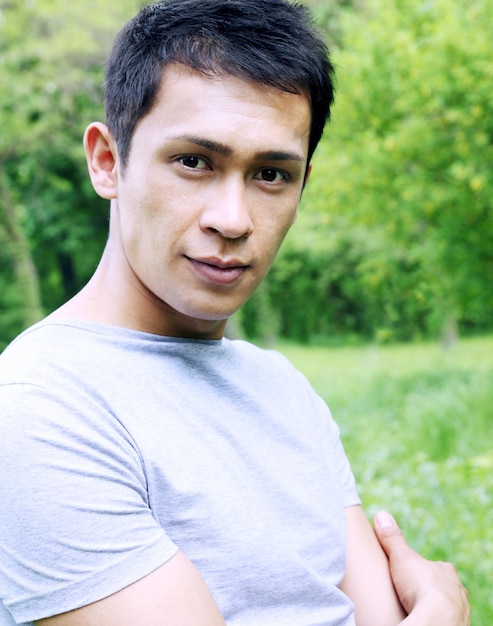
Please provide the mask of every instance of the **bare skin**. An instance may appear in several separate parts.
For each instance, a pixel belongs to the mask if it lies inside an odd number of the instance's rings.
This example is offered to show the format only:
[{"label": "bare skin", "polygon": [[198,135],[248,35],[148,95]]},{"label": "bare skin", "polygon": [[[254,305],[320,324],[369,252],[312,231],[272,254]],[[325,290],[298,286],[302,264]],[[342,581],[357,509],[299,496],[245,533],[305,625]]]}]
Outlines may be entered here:
[{"label": "bare skin", "polygon": [[461,583],[453,564],[442,562],[433,562],[425,559],[408,546],[400,529],[392,516],[385,512],[380,512],[374,518],[374,526],[377,537],[388,556],[390,569],[394,585],[404,608],[410,615],[402,622],[403,626],[435,626],[440,623],[449,626],[470,626],[470,610],[467,591]]},{"label": "bare skin", "polygon": [[159,101],[137,126],[128,163],[123,172],[114,140],[106,127],[97,122],[86,130],[85,144],[91,178],[96,191],[111,202],[110,235],[102,260],[93,278],[82,292],[58,311],[55,315],[71,315],[168,336],[221,338],[227,318],[247,300],[266,275],[287,232],[294,221],[306,176],[310,109],[306,97],[253,86],[232,77],[205,78],[183,67],[174,65],[166,68]]}]

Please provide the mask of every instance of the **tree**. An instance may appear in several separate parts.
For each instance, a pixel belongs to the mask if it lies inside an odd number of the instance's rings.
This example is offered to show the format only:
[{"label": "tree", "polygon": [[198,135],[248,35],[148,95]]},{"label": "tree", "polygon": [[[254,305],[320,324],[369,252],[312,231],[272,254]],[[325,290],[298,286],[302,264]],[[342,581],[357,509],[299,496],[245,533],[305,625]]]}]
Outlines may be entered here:
[{"label": "tree", "polygon": [[84,127],[95,117],[102,118],[102,70],[106,54],[116,31],[143,3],[127,0],[111,4],[98,0],[87,3],[68,3],[61,0],[46,0],[9,2],[5,0],[0,3],[0,128],[0,231],[2,274],[0,278],[0,343],[4,343],[22,328],[40,318],[44,310],[53,308],[80,287],[93,269],[106,235],[106,210],[93,193],[88,182],[81,143]]},{"label": "tree", "polygon": [[[435,334],[459,323],[463,330],[493,327],[493,174],[493,120],[489,112],[493,95],[493,66],[491,62],[491,42],[493,38],[493,3],[489,0],[427,0],[368,0],[364,11],[345,13],[343,24],[343,47],[334,55],[338,71],[338,96],[332,123],[316,156],[314,175],[305,195],[305,211],[325,215],[327,224],[346,231],[366,229],[367,249],[354,273],[363,290],[370,295],[374,328],[395,337],[407,337],[411,334]],[[325,230],[327,237],[338,237],[337,232]]]}]

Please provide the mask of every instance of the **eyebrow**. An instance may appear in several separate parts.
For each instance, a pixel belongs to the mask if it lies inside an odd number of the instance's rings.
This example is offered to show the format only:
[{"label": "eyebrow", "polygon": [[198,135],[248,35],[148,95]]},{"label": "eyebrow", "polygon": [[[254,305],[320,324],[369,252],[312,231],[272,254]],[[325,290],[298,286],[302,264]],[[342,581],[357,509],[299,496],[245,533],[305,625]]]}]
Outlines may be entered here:
[{"label": "eyebrow", "polygon": [[[174,141],[184,141],[204,148],[210,151],[226,157],[232,156],[234,152],[232,148],[222,143],[196,136],[183,135],[171,138]],[[257,160],[278,161],[292,161],[305,162],[305,157],[295,152],[291,152],[271,150],[258,153],[255,156]]]}]

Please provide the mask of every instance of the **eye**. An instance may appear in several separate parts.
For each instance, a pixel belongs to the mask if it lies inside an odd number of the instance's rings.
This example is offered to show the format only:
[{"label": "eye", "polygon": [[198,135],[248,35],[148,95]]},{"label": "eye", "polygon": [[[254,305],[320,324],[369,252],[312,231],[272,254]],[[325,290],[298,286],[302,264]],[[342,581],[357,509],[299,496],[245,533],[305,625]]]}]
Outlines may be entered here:
[{"label": "eye", "polygon": [[276,183],[286,181],[289,179],[289,175],[284,171],[273,168],[264,168],[257,173],[254,178],[261,181],[269,183]]},{"label": "eye", "polygon": [[205,169],[210,169],[208,163],[202,158],[198,156],[194,155],[185,155],[178,159],[184,166],[190,169],[196,169],[200,170]]}]

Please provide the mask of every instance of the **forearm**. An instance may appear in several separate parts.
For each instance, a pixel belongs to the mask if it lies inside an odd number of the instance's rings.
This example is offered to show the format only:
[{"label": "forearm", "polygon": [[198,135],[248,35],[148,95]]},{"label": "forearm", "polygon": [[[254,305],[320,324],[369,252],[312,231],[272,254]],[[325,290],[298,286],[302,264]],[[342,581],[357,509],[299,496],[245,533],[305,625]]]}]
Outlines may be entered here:
[{"label": "forearm", "polygon": [[351,598],[355,607],[355,621],[357,626],[396,626],[401,623],[406,615],[395,592],[390,575],[388,560],[375,537],[370,525],[360,506],[346,508],[346,518],[348,534],[346,573],[341,589]]}]

